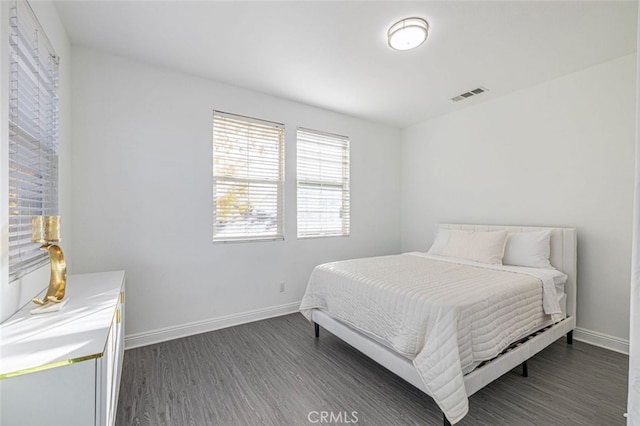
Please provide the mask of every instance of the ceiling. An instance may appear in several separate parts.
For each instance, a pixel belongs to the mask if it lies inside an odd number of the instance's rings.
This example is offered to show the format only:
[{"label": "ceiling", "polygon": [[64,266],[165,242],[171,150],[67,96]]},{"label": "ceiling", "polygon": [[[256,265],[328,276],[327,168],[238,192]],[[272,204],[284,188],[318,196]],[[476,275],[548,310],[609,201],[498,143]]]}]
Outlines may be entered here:
[{"label": "ceiling", "polygon": [[[394,126],[400,128],[589,67],[636,51],[637,2],[470,1],[420,2],[379,1],[254,2],[182,1],[148,1],[55,1],[56,7],[73,44],[127,57],[276,96]],[[394,51],[386,45],[386,32],[389,26],[400,19],[414,16],[423,17],[430,23],[428,42],[413,51]],[[481,86],[490,91],[455,104],[450,98]]]}]

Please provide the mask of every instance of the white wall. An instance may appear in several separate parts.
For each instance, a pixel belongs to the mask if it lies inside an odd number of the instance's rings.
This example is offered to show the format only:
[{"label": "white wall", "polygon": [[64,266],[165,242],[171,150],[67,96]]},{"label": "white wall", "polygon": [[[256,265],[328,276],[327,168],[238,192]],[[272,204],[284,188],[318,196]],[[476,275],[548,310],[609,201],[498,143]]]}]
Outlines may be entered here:
[{"label": "white wall", "polygon": [[578,228],[578,328],[603,344],[628,339],[631,226],[634,165],[635,93],[635,55],[631,55],[410,127],[403,131],[402,154],[402,251],[426,250],[432,242],[434,225],[438,222],[565,226]]},{"label": "white wall", "polygon": [[[0,134],[4,135],[0,139],[0,254],[0,321],[5,320],[49,284],[49,265],[41,268],[11,283],[8,280],[8,226],[9,222],[8,211],[8,158],[8,69],[9,57],[8,46],[10,2],[1,1],[0,6],[0,74],[1,85],[0,96]],[[71,198],[71,169],[70,165],[71,147],[70,131],[71,127],[70,92],[71,48],[66,32],[60,21],[56,10],[52,3],[44,1],[30,2],[32,7],[61,60],[59,68],[59,83],[60,105],[59,130],[59,188],[61,224],[62,247],[68,260],[74,258],[68,244],[72,240],[71,226],[72,221]],[[72,259],[68,267],[74,266]]]},{"label": "white wall", "polygon": [[[188,324],[284,305],[293,310],[303,294],[311,269],[317,264],[337,259],[395,253],[400,249],[400,211],[399,130],[180,73],[74,46],[72,99],[74,115],[73,139],[75,272],[125,269],[127,274],[127,336],[139,337],[134,345],[203,329]],[[285,123],[286,129],[286,240],[278,242],[212,244],[212,109]],[[351,173],[352,217],[350,237],[297,241],[295,224],[295,128],[301,126],[349,136],[351,141]],[[154,337],[149,333],[164,328],[174,329]],[[278,291],[280,281],[286,282],[287,289],[283,294]]]}]

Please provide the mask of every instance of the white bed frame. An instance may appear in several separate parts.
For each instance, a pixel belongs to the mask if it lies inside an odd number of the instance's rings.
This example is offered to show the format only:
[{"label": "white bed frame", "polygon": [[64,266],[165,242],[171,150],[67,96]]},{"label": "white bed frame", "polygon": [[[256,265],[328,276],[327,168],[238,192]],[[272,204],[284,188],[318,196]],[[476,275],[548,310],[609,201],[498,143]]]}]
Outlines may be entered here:
[{"label": "white bed frame", "polygon": [[[576,322],[577,260],[577,229],[566,228],[478,225],[440,224],[435,229],[456,229],[486,231],[506,230],[510,232],[519,232],[551,230],[551,244],[550,261],[553,266],[567,275],[568,279],[565,285],[565,299],[560,302],[566,316],[564,320],[548,328],[493,360],[482,365],[464,376],[466,392],[470,396],[517,366],[525,363],[530,358],[566,334],[568,343],[572,343],[572,335]],[[429,394],[411,360],[333,318],[324,311],[314,309],[311,317],[316,326],[316,337],[318,330],[318,325],[340,338],[372,359],[424,392]]]}]

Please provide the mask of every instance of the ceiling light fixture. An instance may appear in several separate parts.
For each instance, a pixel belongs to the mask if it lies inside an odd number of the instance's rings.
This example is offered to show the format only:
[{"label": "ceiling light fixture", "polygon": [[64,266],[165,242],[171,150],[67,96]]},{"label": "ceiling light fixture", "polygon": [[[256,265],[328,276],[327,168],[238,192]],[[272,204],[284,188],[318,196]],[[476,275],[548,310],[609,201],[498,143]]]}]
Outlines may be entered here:
[{"label": "ceiling light fixture", "polygon": [[390,27],[388,31],[388,43],[390,47],[396,50],[408,50],[413,49],[419,46],[427,39],[429,26],[426,20],[421,18],[413,17],[403,19],[397,22]]}]

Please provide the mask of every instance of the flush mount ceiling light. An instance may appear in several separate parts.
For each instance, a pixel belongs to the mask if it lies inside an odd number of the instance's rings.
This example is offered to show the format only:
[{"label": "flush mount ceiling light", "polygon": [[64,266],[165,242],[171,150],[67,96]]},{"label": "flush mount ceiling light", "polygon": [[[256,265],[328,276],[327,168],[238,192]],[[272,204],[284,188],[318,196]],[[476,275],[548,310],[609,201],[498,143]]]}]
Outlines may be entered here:
[{"label": "flush mount ceiling light", "polygon": [[400,20],[391,26],[388,31],[388,43],[390,47],[396,50],[409,50],[417,47],[423,43],[427,38],[429,26],[425,19],[414,17]]}]

